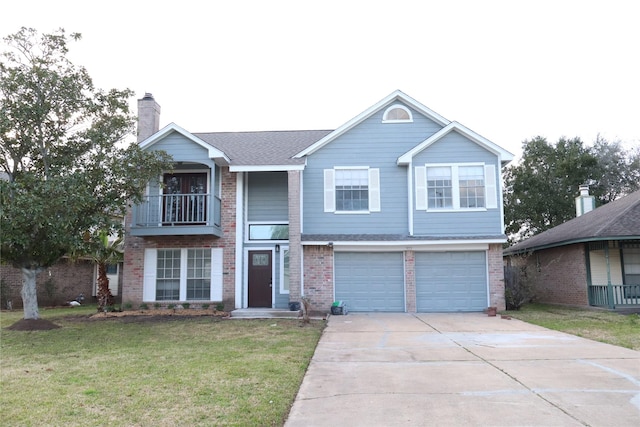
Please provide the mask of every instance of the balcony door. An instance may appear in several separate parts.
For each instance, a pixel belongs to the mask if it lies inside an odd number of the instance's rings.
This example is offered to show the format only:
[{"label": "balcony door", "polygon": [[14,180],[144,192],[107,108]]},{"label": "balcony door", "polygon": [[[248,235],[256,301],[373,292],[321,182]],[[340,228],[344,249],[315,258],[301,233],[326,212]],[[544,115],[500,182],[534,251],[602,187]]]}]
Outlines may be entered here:
[{"label": "balcony door", "polygon": [[163,223],[167,225],[185,225],[206,224],[207,173],[177,173],[175,174],[165,174],[163,180],[164,184],[163,195]]}]

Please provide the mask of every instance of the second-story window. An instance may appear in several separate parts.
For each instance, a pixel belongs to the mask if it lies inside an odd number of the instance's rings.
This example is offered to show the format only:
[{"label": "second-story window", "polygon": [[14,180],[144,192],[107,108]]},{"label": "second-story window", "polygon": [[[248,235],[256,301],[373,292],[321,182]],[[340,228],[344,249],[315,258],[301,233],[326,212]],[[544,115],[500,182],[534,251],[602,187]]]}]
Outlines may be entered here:
[{"label": "second-story window", "polygon": [[324,208],[325,212],[345,213],[367,213],[380,211],[380,186],[379,169],[375,168],[361,167],[335,167],[337,168],[324,170]]},{"label": "second-story window", "polygon": [[496,173],[494,165],[476,164],[428,164],[424,166],[419,166],[415,168],[416,209],[435,211],[496,209],[497,205]]},{"label": "second-story window", "polygon": [[348,169],[344,170],[335,170],[335,184],[336,206],[336,211],[368,211],[369,207],[368,174],[368,170],[364,169]]}]

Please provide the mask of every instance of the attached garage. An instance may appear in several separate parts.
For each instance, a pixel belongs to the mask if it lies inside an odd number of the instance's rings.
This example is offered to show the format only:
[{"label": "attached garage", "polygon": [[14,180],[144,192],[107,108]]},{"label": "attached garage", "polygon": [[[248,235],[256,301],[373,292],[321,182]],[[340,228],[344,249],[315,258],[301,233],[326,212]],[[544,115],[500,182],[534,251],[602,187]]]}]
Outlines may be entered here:
[{"label": "attached garage", "polygon": [[345,301],[349,311],[371,312],[375,311],[392,312],[405,312],[404,271],[404,261],[402,252],[336,252],[334,256],[335,278],[335,299]]},{"label": "attached garage", "polygon": [[438,312],[481,311],[487,308],[488,302],[486,251],[466,251],[464,252],[417,252],[415,258],[416,294],[416,306],[417,312]]}]

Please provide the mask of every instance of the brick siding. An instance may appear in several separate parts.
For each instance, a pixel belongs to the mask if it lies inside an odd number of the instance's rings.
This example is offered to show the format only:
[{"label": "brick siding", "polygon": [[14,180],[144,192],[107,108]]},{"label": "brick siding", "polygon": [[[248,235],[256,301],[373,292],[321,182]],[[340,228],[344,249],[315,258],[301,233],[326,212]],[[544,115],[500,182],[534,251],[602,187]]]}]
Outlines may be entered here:
[{"label": "brick siding", "polygon": [[535,300],[539,302],[588,306],[587,272],[584,243],[565,246],[538,251],[526,258],[528,271],[533,271],[532,277],[533,279]]},{"label": "brick siding", "polygon": [[333,249],[327,246],[306,246],[303,248],[304,260],[304,296],[309,299],[311,306],[310,311],[328,313],[330,309],[334,296],[333,253]]},{"label": "brick siding", "polygon": [[[62,305],[73,299],[81,293],[85,296],[85,302],[96,302],[92,296],[94,285],[94,264],[86,260],[71,262],[66,259],[62,259],[55,265],[46,269],[37,275],[36,280],[37,298],[39,307]],[[0,269],[0,279],[4,282],[1,290],[2,308],[6,308],[6,302],[11,300],[13,308],[23,308],[21,293],[23,283],[21,270],[10,266],[2,265]]]}]

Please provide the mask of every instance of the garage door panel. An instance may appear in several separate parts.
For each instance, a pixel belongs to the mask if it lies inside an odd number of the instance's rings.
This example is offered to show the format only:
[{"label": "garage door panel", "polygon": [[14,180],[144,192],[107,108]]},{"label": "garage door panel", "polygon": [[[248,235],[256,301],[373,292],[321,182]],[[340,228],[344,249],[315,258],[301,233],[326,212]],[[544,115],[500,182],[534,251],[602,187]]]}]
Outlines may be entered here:
[{"label": "garage door panel", "polygon": [[448,252],[416,253],[416,304],[418,312],[441,311],[481,311],[487,307],[487,289],[486,256],[485,251],[473,251],[471,252]]},{"label": "garage door panel", "polygon": [[400,312],[404,311],[404,276],[403,257],[402,253],[382,253],[336,252],[334,256],[335,270],[335,299],[345,301],[349,311],[391,311]]}]

